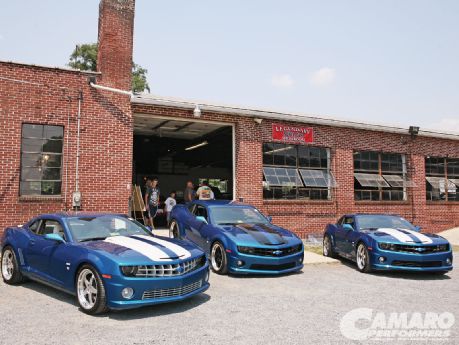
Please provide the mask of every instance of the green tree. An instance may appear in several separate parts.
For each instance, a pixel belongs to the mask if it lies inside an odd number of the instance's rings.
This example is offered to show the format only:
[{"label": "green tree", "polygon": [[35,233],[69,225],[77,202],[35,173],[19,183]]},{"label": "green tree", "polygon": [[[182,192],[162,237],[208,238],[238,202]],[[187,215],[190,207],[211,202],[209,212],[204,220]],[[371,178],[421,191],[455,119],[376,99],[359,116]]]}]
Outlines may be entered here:
[{"label": "green tree", "polygon": [[[97,52],[98,48],[97,43],[91,43],[87,44],[76,45],[74,50],[70,56],[68,66],[72,68],[77,69],[89,71],[97,71]],[[149,85],[147,81],[147,75],[148,71],[144,68],[137,64],[133,62],[132,67],[132,91],[136,93],[147,91],[150,92]]]}]

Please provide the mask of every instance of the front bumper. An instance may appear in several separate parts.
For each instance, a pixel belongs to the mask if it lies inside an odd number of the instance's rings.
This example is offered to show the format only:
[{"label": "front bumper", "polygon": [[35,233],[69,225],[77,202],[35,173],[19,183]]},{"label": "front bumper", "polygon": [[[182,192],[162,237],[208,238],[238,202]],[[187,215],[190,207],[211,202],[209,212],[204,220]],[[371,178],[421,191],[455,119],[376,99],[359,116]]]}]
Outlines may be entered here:
[{"label": "front bumper", "polygon": [[[403,271],[438,272],[449,271],[453,269],[453,256],[452,251],[438,253],[424,254],[407,253],[381,250],[379,248],[371,253],[371,259],[372,269],[377,270],[396,270]],[[380,262],[381,257],[385,258],[384,262]],[[448,258],[451,263],[446,263]]]},{"label": "front bumper", "polygon": [[[303,267],[304,252],[302,251],[291,255],[282,257],[259,256],[236,253],[228,253],[229,272],[235,274],[252,274],[275,275],[298,271],[302,269]],[[243,265],[237,264],[242,261]]]},{"label": "front bumper", "polygon": [[[207,263],[197,270],[181,276],[152,278],[145,278],[127,277],[120,275],[114,276],[110,279],[104,279],[107,298],[107,306],[111,309],[127,309],[150,305],[179,301],[183,300],[205,291],[209,288],[208,277],[209,279],[209,267]],[[134,296],[130,299],[122,298],[121,291],[127,287],[134,289]]]}]

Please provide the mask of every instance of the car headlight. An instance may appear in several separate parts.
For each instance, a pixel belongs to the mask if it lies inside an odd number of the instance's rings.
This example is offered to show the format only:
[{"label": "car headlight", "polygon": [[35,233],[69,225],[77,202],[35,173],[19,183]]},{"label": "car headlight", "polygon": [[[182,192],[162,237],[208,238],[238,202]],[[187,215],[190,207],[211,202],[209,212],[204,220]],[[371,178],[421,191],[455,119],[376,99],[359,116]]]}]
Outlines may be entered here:
[{"label": "car headlight", "polygon": [[449,244],[441,244],[443,245],[438,245],[438,247],[437,245],[438,251],[449,251]]},{"label": "car headlight", "polygon": [[246,254],[253,254],[255,251],[253,247],[238,246],[237,249],[238,247],[238,252]]},{"label": "car headlight", "polygon": [[393,251],[396,250],[396,245],[391,243],[378,243],[379,248],[385,250],[389,250]]},{"label": "car headlight", "polygon": [[130,277],[135,276],[137,274],[138,268],[137,266],[121,266],[121,270],[123,274],[124,275]]}]

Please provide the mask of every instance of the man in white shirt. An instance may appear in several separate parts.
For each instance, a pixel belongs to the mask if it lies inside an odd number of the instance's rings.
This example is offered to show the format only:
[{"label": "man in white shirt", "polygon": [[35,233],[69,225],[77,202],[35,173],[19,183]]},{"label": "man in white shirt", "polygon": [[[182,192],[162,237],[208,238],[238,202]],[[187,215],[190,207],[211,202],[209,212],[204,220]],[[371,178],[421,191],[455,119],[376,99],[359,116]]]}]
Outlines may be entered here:
[{"label": "man in white shirt", "polygon": [[209,187],[208,182],[209,181],[203,181],[201,185],[198,189],[196,193],[196,195],[199,199],[200,200],[212,200],[215,198],[212,189]]},{"label": "man in white shirt", "polygon": [[171,195],[166,199],[165,204],[165,208],[167,219],[167,223],[169,227],[170,219],[170,214],[173,208],[176,204],[176,199],[175,201],[176,193],[177,192],[173,191],[169,194]]}]

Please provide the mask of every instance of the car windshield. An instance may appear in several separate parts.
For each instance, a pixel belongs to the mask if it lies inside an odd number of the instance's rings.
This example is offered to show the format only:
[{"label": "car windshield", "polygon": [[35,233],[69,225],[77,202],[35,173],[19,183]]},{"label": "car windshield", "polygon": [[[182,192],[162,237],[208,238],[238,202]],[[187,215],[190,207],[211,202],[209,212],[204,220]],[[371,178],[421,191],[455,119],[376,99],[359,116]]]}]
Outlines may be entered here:
[{"label": "car windshield", "polygon": [[95,240],[102,240],[108,237],[118,236],[145,235],[150,235],[149,231],[139,223],[133,220],[121,216],[113,215],[106,215],[102,216],[88,216],[71,218],[67,219],[67,223],[74,240],[80,242]]},{"label": "car windshield", "polygon": [[224,207],[212,207],[211,212],[211,217],[214,224],[220,225],[243,224],[266,224],[270,222],[256,209],[251,207],[232,206],[226,206]]},{"label": "car windshield", "polygon": [[358,222],[358,226],[360,230],[376,230],[379,228],[393,228],[400,229],[415,230],[415,227],[409,222],[403,218],[397,216],[375,215],[359,215],[357,218]]}]

